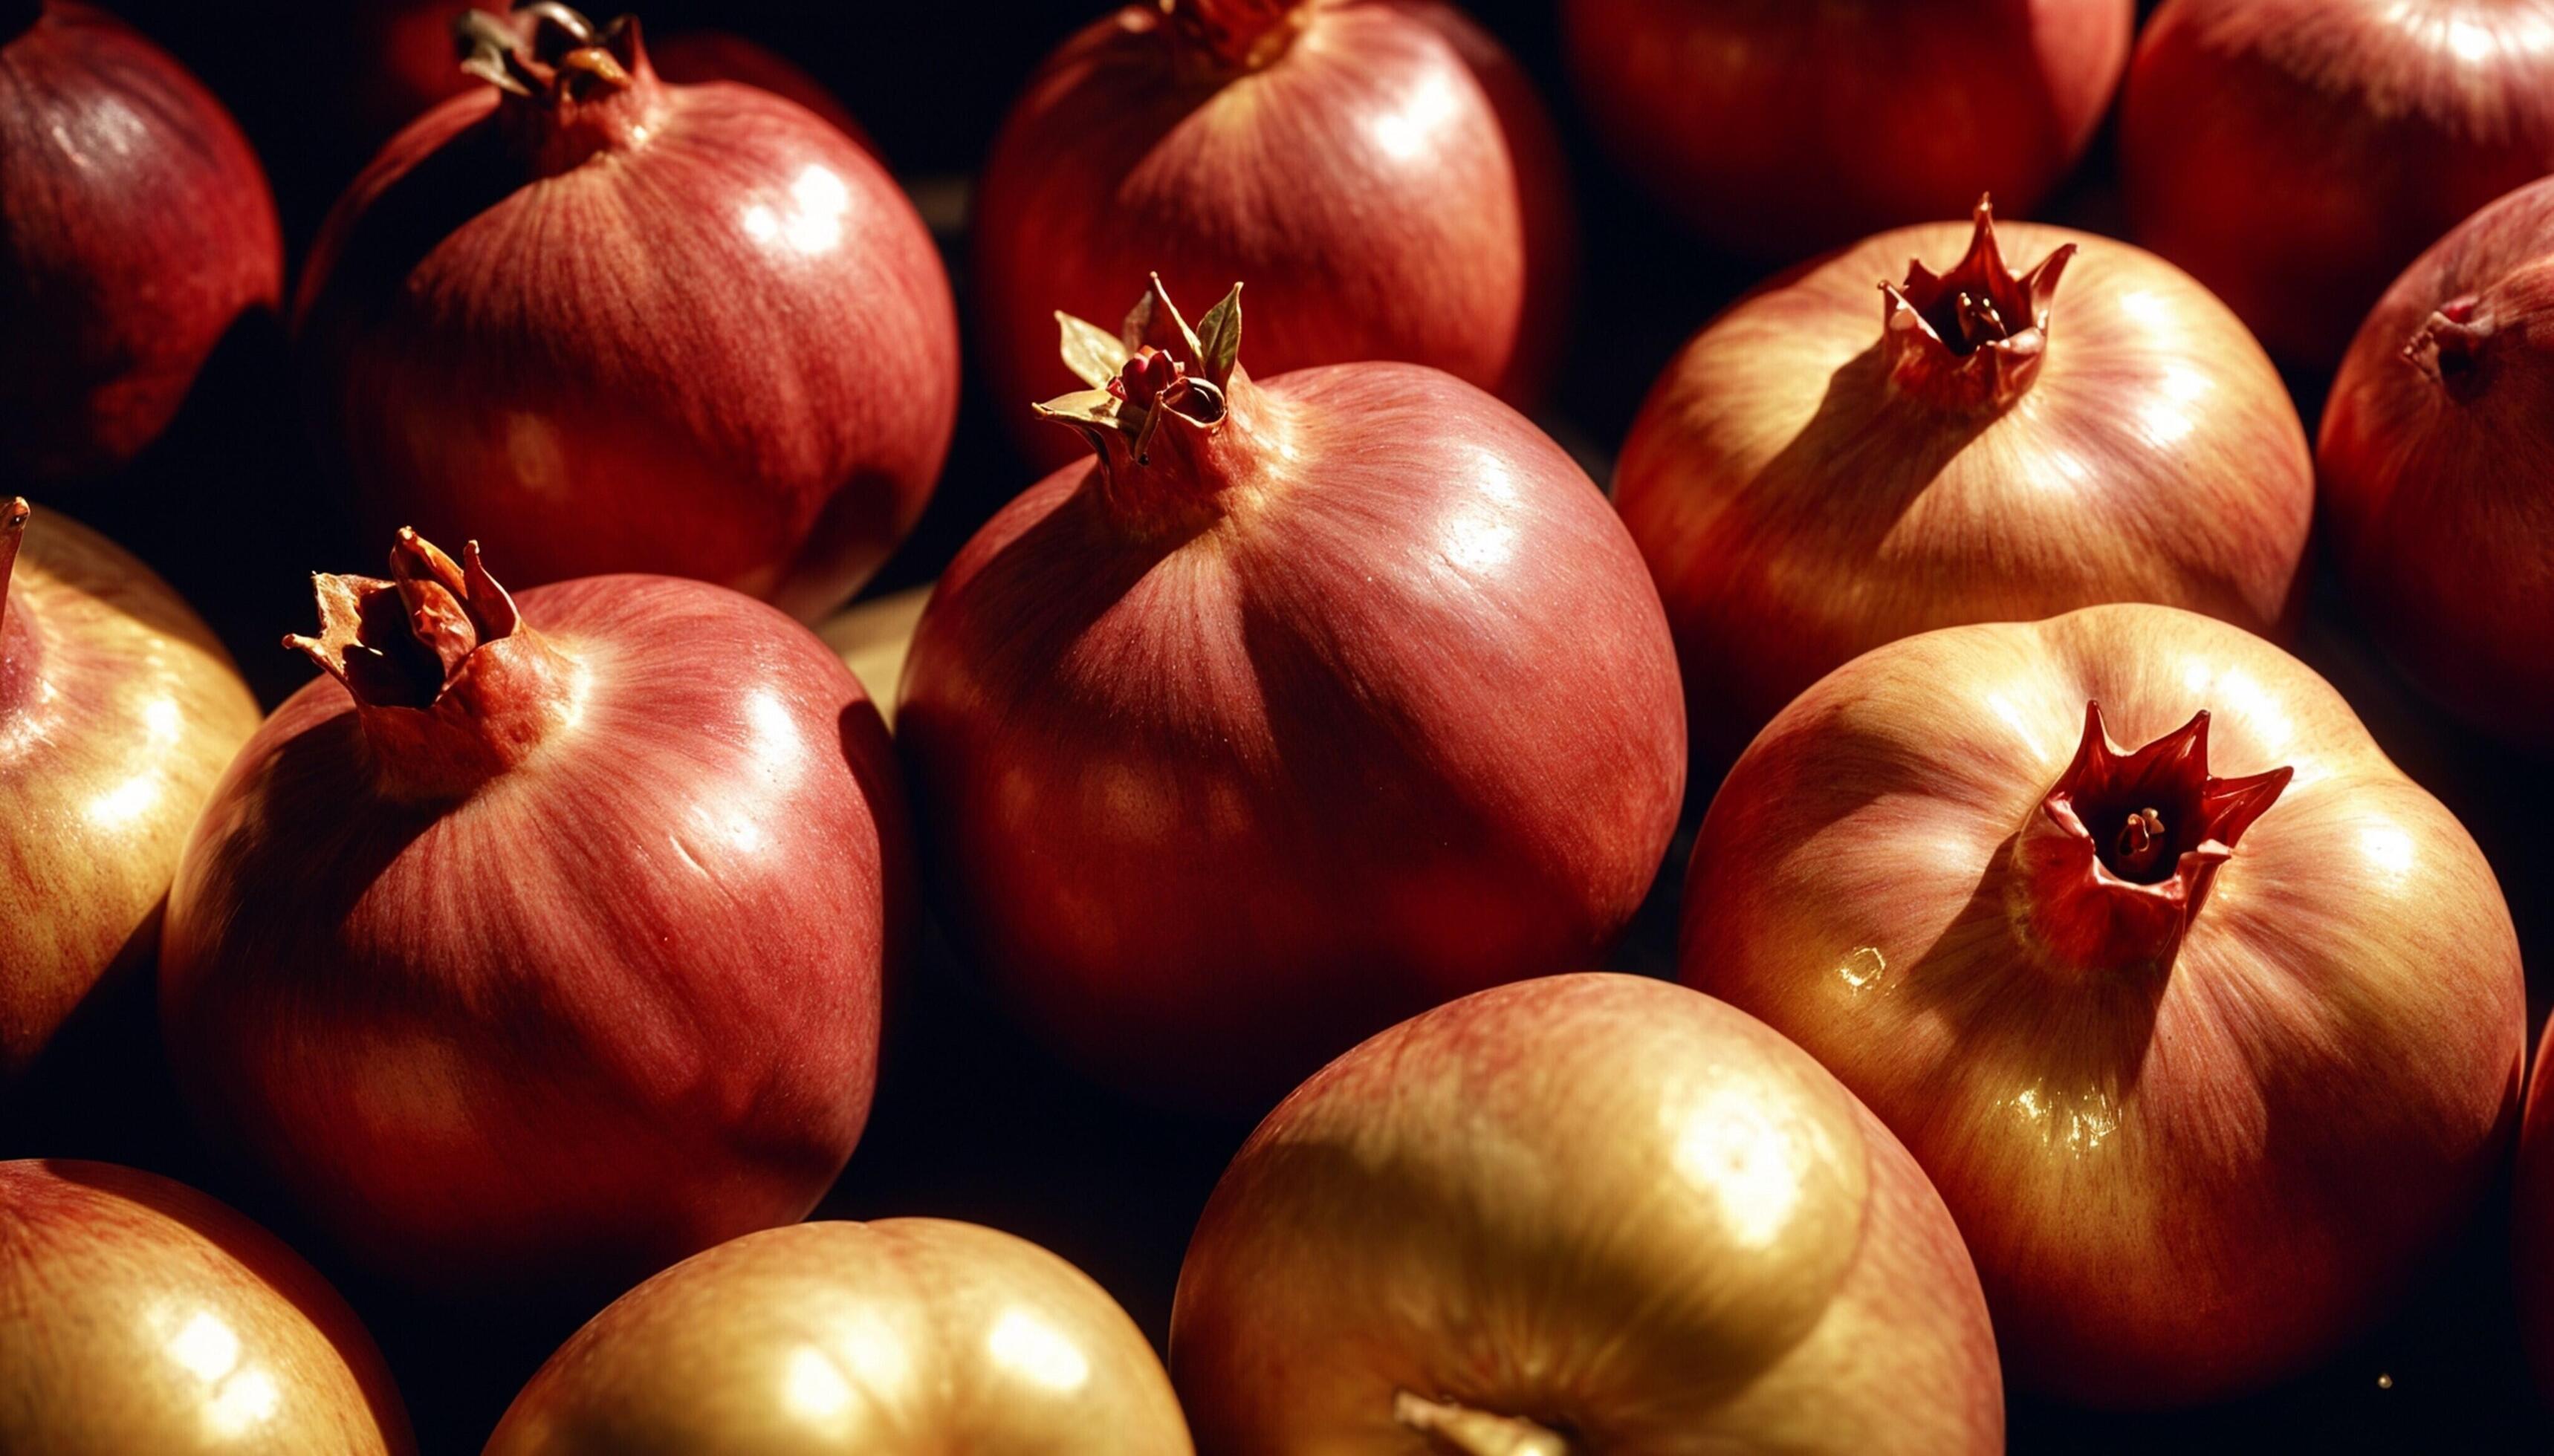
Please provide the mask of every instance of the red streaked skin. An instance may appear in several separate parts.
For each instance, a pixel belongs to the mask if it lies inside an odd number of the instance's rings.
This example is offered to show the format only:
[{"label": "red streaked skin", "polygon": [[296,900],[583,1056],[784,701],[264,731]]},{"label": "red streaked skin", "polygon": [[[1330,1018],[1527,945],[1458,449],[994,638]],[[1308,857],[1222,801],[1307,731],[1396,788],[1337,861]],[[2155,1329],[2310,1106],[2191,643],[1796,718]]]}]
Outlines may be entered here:
[{"label": "red streaked skin", "polygon": [[[2525,1015],[2518,947],[2494,873],[2460,824],[2383,756],[2339,695],[2301,663],[2240,629],[2167,608],[2115,605],[2032,623],[1951,627],[1879,648],[1826,678],[1774,721],[1724,781],[1696,843],[1682,930],[1683,978],[1761,1016],[1834,1070],[1905,1141],[1958,1218],[1996,1312],[2008,1376],[2042,1393],[2101,1406],[2168,1406],[2225,1398],[2310,1365],[2371,1325],[2471,1214],[2515,1130]],[[2158,849],[2129,820],[2151,808],[2161,822]]]},{"label": "red streaked skin", "polygon": [[739,83],[669,84],[656,78],[632,26],[609,44],[568,53],[614,56],[627,83],[535,58],[522,83],[550,102],[485,87],[442,104],[396,137],[341,199],[318,243],[295,312],[312,396],[368,517],[383,530],[411,521],[429,534],[505,536],[524,584],[618,571],[657,572],[718,581],[808,618],[841,603],[878,567],[921,512],[947,450],[957,401],[958,338],[947,279],[922,221],[872,156],[799,106]]},{"label": "red streaked skin", "polygon": [[2512,1252],[2518,1311],[2530,1369],[2541,1398],[2554,1402],[2554,1081],[2545,1071],[2550,1049],[2554,1049],[2554,1022],[2549,1022],[2545,1037],[2538,1041],[2522,1124],[2514,1191]]},{"label": "red streaked skin", "polygon": [[1484,985],[1587,963],[1618,934],[1653,879],[1679,811],[1685,749],[1672,645],[1637,553],[1585,476],[1525,418],[1445,373],[1394,363],[1222,377],[1221,413],[1201,423],[1198,354],[1180,345],[1177,407],[1155,406],[1118,372],[1131,348],[1086,360],[1095,389],[1053,403],[1107,453],[1034,485],[979,532],[939,581],[905,667],[896,721],[947,925],[1015,1014],[1094,1076],[1161,1102],[1253,1114],[1325,1059],[1403,1016]]},{"label": "red streaked skin", "polygon": [[206,1131],[268,1173],[333,1238],[386,1277],[453,1295],[614,1287],[737,1234],[801,1218],[838,1174],[863,1129],[873,1081],[882,969],[903,937],[911,871],[891,746],[862,688],[813,635],[761,604],[702,583],[635,576],[587,579],[506,597],[469,553],[466,568],[404,535],[391,581],[322,576],[323,632],[294,642],[330,669],[268,720],[222,782],[189,843],[172,898],[161,968],[162,1021],[181,1090]]},{"label": "red streaked skin", "polygon": [[187,832],[221,772],[258,724],[257,705],[208,627],[139,560],[56,511],[32,512],[23,501],[0,500],[0,881],[8,908],[0,917],[0,1089],[35,1066],[67,1019],[99,985],[147,968],[156,946],[162,907]]},{"label": "red streaked skin", "polygon": [[[2312,466],[2302,427],[2279,378],[2234,317],[2188,278],[2149,254],[2099,236],[2024,223],[1992,224],[1982,202],[1975,220],[1892,231],[1785,275],[1733,305],[1691,340],[1651,389],[1618,460],[1614,499],[1651,567],[1676,629],[1697,747],[1731,756],[1796,694],[1858,653],[1913,632],[1967,622],[2034,618],[2105,602],[2144,601],[2194,609],[2275,637],[2293,616],[2313,504]],[[2001,299],[2002,337],[1989,328],[1964,355],[1946,343],[1961,294]]]},{"label": "red streaked skin", "polygon": [[2554,168],[2554,0],[2167,0],[2146,27],[2125,88],[2120,137],[2122,174],[2136,239],[2191,272],[2235,309],[2274,355],[2303,369],[2328,370],[2340,358],[2360,320],[2402,267],[2471,212]]},{"label": "red streaked skin", "polygon": [[66,0],[0,4],[0,486],[66,480],[110,471],[154,441],[174,417],[208,356],[242,316],[277,307],[282,293],[283,253],[275,206],[256,154],[220,102],[172,56],[104,11]]},{"label": "red streaked skin", "polygon": [[1567,0],[1560,12],[1576,93],[1619,165],[1696,231],[1722,249],[1785,263],[1886,228],[1955,215],[1986,190],[2015,214],[2028,214],[2085,152],[2127,64],[2133,28],[2133,0],[1886,0],[1843,7],[1762,0]]},{"label": "red streaked skin", "polygon": [[2540,181],[2492,204],[2424,253],[2368,316],[2337,377],[2324,415],[2318,455],[2324,525],[2356,612],[2407,672],[2459,718],[2518,744],[2554,750],[2554,186]]},{"label": "red streaked skin", "polygon": [[992,1228],[932,1218],[892,1218],[869,1223],[817,1222],[752,1234],[696,1256],[615,1300],[558,1350],[514,1400],[484,1456],[624,1456],[628,1452],[950,1453],[954,1456],[1193,1456],[1185,1421],[1162,1365],[1134,1323],[1099,1285],[1047,1250]]},{"label": "red streaked skin", "polygon": [[[1522,407],[1540,395],[1557,361],[1574,266],[1575,237],[1565,166],[1548,114],[1515,60],[1454,8],[1427,0],[1310,0],[1298,5],[1182,0],[1167,19],[1152,4],[1129,5],[1082,30],[1043,64],[1005,121],[983,179],[974,225],[977,355],[998,399],[1027,401],[1076,387],[1054,357],[1054,310],[1109,321],[1124,308],[1126,281],[1158,271],[1176,297],[1213,298],[1238,278],[1251,282],[1255,371],[1266,378],[1316,365],[1394,359],[1438,367]],[[1046,467],[1072,461],[1071,437],[1039,428],[1024,407],[1013,415],[1024,450]]]},{"label": "red streaked skin", "polygon": [[1273,1112],[1234,1159],[1208,1205],[1181,1271],[1170,1335],[1171,1367],[1202,1450],[1237,1456],[1317,1451],[1344,1456],[1597,1456],[1742,1450],[1945,1456],[2003,1451],[2004,1412],[1995,1342],[1977,1277],[1948,1213],[1908,1151],[1837,1080],[1764,1024],[1721,1002],[1653,979],[1569,973],[1480,992],[1389,1029],[1326,1067]]},{"label": "red streaked skin", "polygon": [[414,1447],[391,1375],[369,1336],[333,1289],[283,1243],[231,1209],[179,1183],[114,1165],[47,1160],[0,1163],[0,1449],[61,1456],[251,1451],[309,1456],[401,1456]]}]

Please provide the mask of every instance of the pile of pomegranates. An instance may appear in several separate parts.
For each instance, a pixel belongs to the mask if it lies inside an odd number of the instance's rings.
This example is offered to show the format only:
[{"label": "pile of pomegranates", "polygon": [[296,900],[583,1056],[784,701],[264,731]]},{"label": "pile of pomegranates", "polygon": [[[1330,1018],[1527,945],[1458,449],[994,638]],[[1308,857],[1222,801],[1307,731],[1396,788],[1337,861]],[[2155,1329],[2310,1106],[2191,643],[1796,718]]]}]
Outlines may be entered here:
[{"label": "pile of pomegranates", "polygon": [[541,0],[0,0],[0,1452],[555,1456],[855,1449],[886,1456],[1621,1456],[2529,1449],[2554,1426],[2554,1029],[2531,1039],[2529,972],[2554,934],[2554,0],[1125,0],[897,8],[649,0],[643,18]]}]

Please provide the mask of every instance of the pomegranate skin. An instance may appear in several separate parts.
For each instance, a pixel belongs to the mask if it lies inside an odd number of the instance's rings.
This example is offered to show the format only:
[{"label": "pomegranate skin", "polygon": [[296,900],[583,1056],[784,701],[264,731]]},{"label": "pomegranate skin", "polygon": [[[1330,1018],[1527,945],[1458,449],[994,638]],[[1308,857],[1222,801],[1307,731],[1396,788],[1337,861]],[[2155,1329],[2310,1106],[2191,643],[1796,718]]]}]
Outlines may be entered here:
[{"label": "pomegranate skin", "polygon": [[1618,935],[1657,872],[1683,794],[1684,737],[1672,646],[1637,553],[1580,470],[1530,422],[1453,377],[1417,366],[1369,363],[1230,380],[1221,423],[1164,425],[1146,471],[1112,438],[1111,459],[1057,471],[996,514],[942,576],[907,658],[896,719],[945,925],[1015,1013],[1085,1071],[1153,1101],[1253,1114],[1321,1062],[1395,1019],[1481,986],[1587,963]]},{"label": "pomegranate skin", "polygon": [[47,1061],[65,1025],[132,976],[147,975],[158,941],[163,905],[189,830],[214,784],[260,720],[257,705],[212,631],[145,564],[58,511],[32,512],[23,502],[0,499],[0,879],[8,912],[0,917],[0,1127],[26,1109],[16,1085]]},{"label": "pomegranate skin", "polygon": [[0,1162],[0,1449],[32,1456],[91,1456],[255,1450],[303,1456],[407,1456],[415,1447],[392,1376],[366,1330],[325,1281],[282,1242],[235,1211],[185,1185],[126,1167],[65,1160]]},{"label": "pomegranate skin", "polygon": [[1238,279],[1251,283],[1253,372],[1265,378],[1316,365],[1390,359],[1438,367],[1522,407],[1543,393],[1565,332],[1577,244],[1565,163],[1547,112],[1517,62],[1455,8],[1430,0],[1307,0],[1277,24],[1302,26],[1282,55],[1255,67],[1220,74],[1186,51],[1153,5],[1127,6],[1080,31],[1043,64],[1006,120],[985,172],[973,222],[977,360],[1030,459],[1052,468],[1075,458],[1071,436],[1039,426],[1022,405],[1075,388],[1055,355],[1055,310],[1105,322],[1123,311],[1128,280],[1158,272],[1174,297],[1213,298]]},{"label": "pomegranate skin", "polygon": [[1784,263],[1882,229],[1956,215],[1985,190],[2009,213],[2026,216],[2085,152],[2127,65],[2134,21],[2132,0],[1891,0],[1840,7],[1773,0],[1565,0],[1560,12],[1577,95],[1618,164],[1697,232],[1724,250]]},{"label": "pomegranate skin", "polygon": [[[0,489],[103,474],[131,459],[167,428],[212,351],[241,318],[280,302],[284,265],[279,223],[266,176],[241,130],[212,94],[171,56],[104,11],[70,0],[0,6]],[[22,30],[18,11],[38,12]]]},{"label": "pomegranate skin", "polygon": [[858,1223],[819,1221],[751,1234],[696,1256],[621,1296],[564,1344],[518,1395],[482,1456],[625,1456],[632,1452],[873,1453],[877,1456],[1194,1456],[1168,1376],[1137,1326],[1100,1286],[1048,1250],[994,1229],[927,1217]]},{"label": "pomegranate skin", "polygon": [[[2384,1314],[2475,1212],[2515,1132],[2526,1015],[2518,944],[2493,871],[2461,824],[2384,756],[2338,693],[2300,662],[2243,630],[2168,608],[2110,605],[2032,623],[1951,627],[1880,647],[1828,676],[1771,724],[1726,778],[1698,837],[1683,915],[1682,978],[1760,1016],[1820,1060],[1902,1138],[1943,1195],[1975,1256],[2013,1384],[2080,1403],[2119,1408],[2192,1405],[2264,1386],[2335,1352]],[[2028,856],[2083,761],[2090,703],[2093,730],[2211,775],[2209,805],[2245,800],[2255,817],[2230,843],[2186,848],[2175,872],[2208,877],[2177,898],[2109,870],[2053,879]],[[2177,802],[2148,782],[2113,806]],[[2168,909],[2161,926],[2112,909]]]},{"label": "pomegranate skin", "polygon": [[1978,1278],[1942,1201],[1899,1141],[1800,1049],[1729,1005],[1648,978],[1573,972],[1481,991],[1381,1033],[1322,1069],[1266,1118],[1219,1180],[1184,1259],[1172,1317],[1171,1366],[1202,1449],[1222,1456],[1394,1456],[1422,1449],[1521,1455],[1781,1451],[1805,1456],[1993,1456],[2004,1449],[2003,1382]]},{"label": "pomegranate skin", "polygon": [[[2238,320],[2185,274],[2140,248],[2070,229],[1996,221],[1982,204],[1973,220],[1893,230],[1785,273],[1727,308],[1688,343],[1653,385],[1618,457],[1613,496],[1654,574],[1678,639],[1696,750],[1726,760],[1799,692],[1859,653],[1914,632],[1969,622],[2032,619],[2106,602],[2143,601],[2199,611],[2272,637],[2284,637],[2301,604],[2314,498],[2312,453],[2282,381]],[[2009,271],[2062,264],[2045,297],[2039,348],[2001,383],[2010,399],[1935,398],[1935,387],[1965,384],[1982,348],[1922,381],[1904,373],[1913,319],[1885,319],[1878,283],[1910,275],[1912,261],[1954,278],[1975,258],[1982,232]]]},{"label": "pomegranate skin", "polygon": [[488,715],[537,710],[545,735],[515,765],[450,791],[429,777],[455,768],[412,728],[419,710],[361,704],[333,677],[308,684],[266,721],[216,788],[179,866],[161,952],[161,1026],[187,1108],[215,1143],[255,1165],[357,1261],[401,1285],[462,1299],[617,1288],[727,1237],[803,1218],[845,1166],[866,1122],[874,1078],[882,983],[904,938],[911,851],[890,742],[861,687],[815,636],[764,606],[695,581],[624,575],[539,587],[514,598],[524,631],[476,648],[465,664],[531,640],[560,665],[537,703],[504,683]]},{"label": "pomegranate skin", "polygon": [[632,36],[629,89],[551,112],[489,86],[442,103],[397,136],[341,199],[323,230],[296,303],[295,328],[313,407],[369,528],[508,540],[511,575],[523,585],[617,572],[679,574],[731,586],[811,620],[855,593],[910,530],[936,482],[956,417],[959,352],[954,305],[933,241],[894,181],[861,145],[796,104],[746,85],[660,83]]},{"label": "pomegranate skin", "polygon": [[2125,87],[2120,130],[2121,168],[2134,237],[2195,275],[2239,314],[2276,358],[2304,370],[2329,370],[2345,350],[2359,321],[2401,268],[2478,207],[2554,168],[2554,2],[2536,0],[2167,0],[2146,27]]},{"label": "pomegranate skin", "polygon": [[2359,616],[2408,675],[2459,719],[2523,747],[2554,753],[2554,181],[2537,181],[2485,208],[2420,257],[2370,313],[2336,377],[2325,410],[2317,457],[2326,539]]}]

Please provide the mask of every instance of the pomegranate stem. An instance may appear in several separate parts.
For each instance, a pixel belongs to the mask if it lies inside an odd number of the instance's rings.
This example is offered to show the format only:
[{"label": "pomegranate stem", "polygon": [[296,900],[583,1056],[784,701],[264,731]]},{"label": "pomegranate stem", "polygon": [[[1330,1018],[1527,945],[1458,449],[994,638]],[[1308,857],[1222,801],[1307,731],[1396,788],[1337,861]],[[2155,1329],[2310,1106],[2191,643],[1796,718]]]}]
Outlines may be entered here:
[{"label": "pomegranate stem", "polygon": [[5,626],[7,618],[8,591],[13,569],[31,512],[28,503],[22,498],[12,498],[0,504],[0,626]]},{"label": "pomegranate stem", "polygon": [[1449,1401],[1430,1400],[1404,1391],[1395,1393],[1394,1419],[1405,1428],[1430,1438],[1433,1444],[1457,1456],[1572,1456],[1567,1442],[1556,1432],[1529,1420],[1476,1410]]}]

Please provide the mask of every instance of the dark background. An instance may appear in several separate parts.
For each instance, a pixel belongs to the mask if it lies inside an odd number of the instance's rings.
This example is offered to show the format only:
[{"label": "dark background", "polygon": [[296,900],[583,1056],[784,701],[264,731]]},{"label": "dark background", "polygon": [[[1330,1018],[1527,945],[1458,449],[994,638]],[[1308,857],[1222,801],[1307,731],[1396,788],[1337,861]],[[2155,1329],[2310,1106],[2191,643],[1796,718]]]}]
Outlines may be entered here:
[{"label": "dark background", "polygon": [[[1193,1123],[1118,1103],[1073,1080],[975,999],[944,952],[935,952],[891,1030],[886,1075],[869,1135],[819,1216],[944,1215],[994,1224],[1044,1243],[1097,1276],[1159,1341],[1188,1229],[1244,1128]],[[382,543],[355,541],[300,444],[279,328],[259,320],[228,343],[172,435],[122,478],[58,500],[145,555],[211,617],[270,703],[307,674],[274,642],[310,619],[305,571],[377,568]],[[2014,1451],[2441,1451],[2533,1447],[2542,1434],[2518,1360],[2507,1285],[2505,1188],[2399,1317],[2319,1371],[2235,1406],[2157,1417],[2097,1416],[2015,1402]],[[963,180],[980,166],[1008,100],[1044,52],[1103,7],[1073,3],[788,4],[775,0],[667,0],[643,12],[653,33],[711,23],[774,45],[832,86],[862,120],[942,234],[964,306]],[[515,1389],[591,1307],[479,1311],[427,1307],[353,1275],[261,1188],[206,1161],[152,1069],[148,987],[134,986],[80,1034],[121,1050],[108,1078],[44,1086],[0,1154],[104,1157],[148,1166],[208,1187],[265,1220],[336,1277],[389,1352],[429,1452],[474,1452]],[[1687,242],[1595,154],[1561,76],[1552,0],[1475,0],[1468,5],[1539,76],[1572,153],[1585,245],[1574,336],[1545,422],[1600,480],[1650,379],[1683,338],[1762,274]],[[109,1],[192,64],[243,120],[272,170],[296,266],[319,217],[371,148],[343,119],[358,58],[345,55],[347,0]],[[2442,724],[2370,650],[2327,575],[2299,650],[2348,694],[2392,755],[2464,818],[2496,866],[2530,955],[2532,1008],[2542,1014],[2554,943],[2548,770]],[[994,409],[972,382],[949,471],[924,524],[872,592],[925,582],[992,508],[1033,478],[1012,454]],[[1666,971],[1684,849],[1718,766],[1701,765],[1679,845],[1616,966]],[[2076,178],[2038,214],[2102,232],[2121,232],[2106,136]],[[2311,431],[2327,381],[2290,380]]]}]

